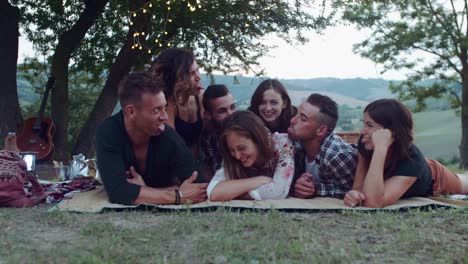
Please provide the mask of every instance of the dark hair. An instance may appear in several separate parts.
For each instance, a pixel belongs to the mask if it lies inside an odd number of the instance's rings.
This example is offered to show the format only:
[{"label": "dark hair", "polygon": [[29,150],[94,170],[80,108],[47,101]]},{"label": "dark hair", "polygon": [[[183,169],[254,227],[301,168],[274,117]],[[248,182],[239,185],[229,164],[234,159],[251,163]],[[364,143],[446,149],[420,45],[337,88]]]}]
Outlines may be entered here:
[{"label": "dark hair", "polygon": [[267,79],[259,84],[259,85],[254,92],[251,99],[250,106],[247,108],[261,118],[259,111],[259,107],[262,102],[264,92],[271,89],[280,94],[282,99],[286,105],[284,109],[283,108],[279,117],[279,123],[278,127],[274,128],[269,124],[262,119],[268,129],[272,132],[286,133],[289,126],[291,118],[295,115],[297,111],[296,107],[292,106],[291,100],[286,89],[280,81],[276,79]]},{"label": "dark hair", "polygon": [[394,139],[389,156],[387,156],[386,164],[385,168],[386,168],[385,176],[389,176],[394,171],[401,160],[410,159],[409,148],[413,141],[413,135],[412,131],[413,127],[413,121],[411,113],[407,107],[397,100],[393,99],[381,99],[370,103],[364,110],[373,120],[385,128],[390,130]]},{"label": "dark hair", "polygon": [[218,85],[209,85],[205,91],[203,95],[203,106],[206,111],[211,113],[211,100],[225,96],[230,93],[228,89],[225,85],[221,84],[216,84]]},{"label": "dark hair", "polygon": [[142,95],[146,93],[157,94],[161,92],[165,89],[165,83],[159,78],[153,74],[148,72],[135,72],[130,74],[122,79],[119,85],[118,92],[118,97],[122,108],[130,104],[138,104],[141,100]]},{"label": "dark hair", "polygon": [[307,98],[306,102],[319,108],[319,114],[317,118],[319,123],[326,125],[328,128],[328,132],[331,133],[335,129],[338,118],[338,108],[337,104],[334,100],[327,96],[316,93],[314,93]]},{"label": "dark hair", "polygon": [[225,170],[225,174],[228,179],[240,179],[248,177],[245,169],[240,162],[233,157],[230,152],[226,141],[227,135],[234,132],[241,136],[245,137],[252,140],[258,149],[258,154],[261,162],[266,162],[273,156],[273,147],[271,141],[271,137],[269,132],[264,125],[263,121],[255,114],[249,111],[243,110],[238,110],[225,120],[223,127],[223,132],[220,138],[220,146],[223,159],[223,165]]},{"label": "dark hair", "polygon": [[190,69],[195,60],[194,54],[190,50],[181,48],[168,48],[170,49],[163,50],[156,58],[153,62],[150,70],[157,75],[162,77],[167,87],[164,91],[167,98],[171,96],[175,98],[182,96],[184,104],[189,97],[188,92],[191,88],[190,77]]}]

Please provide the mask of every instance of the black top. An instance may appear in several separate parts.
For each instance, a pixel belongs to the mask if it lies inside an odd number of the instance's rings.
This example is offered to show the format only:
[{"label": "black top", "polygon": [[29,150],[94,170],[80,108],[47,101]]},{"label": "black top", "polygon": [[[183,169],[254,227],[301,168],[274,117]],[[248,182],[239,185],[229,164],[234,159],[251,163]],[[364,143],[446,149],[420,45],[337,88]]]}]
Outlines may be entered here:
[{"label": "black top", "polygon": [[[189,150],[182,140],[178,135],[171,127],[166,125],[164,132],[157,136],[151,137],[148,150],[146,164],[146,171],[142,172],[139,170],[131,141],[125,129],[123,118],[122,111],[108,118],[97,128],[96,137],[96,150],[98,167],[104,186],[109,197],[110,202],[124,204],[133,204],[140,192],[141,187],[127,182],[125,172],[129,170],[130,166],[134,166],[137,171],[143,178],[147,186],[152,187],[165,187],[176,184],[178,180],[181,182],[190,177],[196,168],[196,164]],[[197,182],[203,181],[202,175],[198,175]]]},{"label": "black top", "polygon": [[417,177],[416,181],[405,193],[401,198],[407,197],[420,196],[422,197],[430,195],[432,192],[432,174],[426,160],[418,148],[412,143],[409,149],[409,153],[410,159],[402,160],[398,165],[395,171],[391,173],[391,176],[398,176]]},{"label": "black top", "polygon": [[203,124],[201,115],[201,111],[200,104],[198,96],[195,96],[195,98],[197,106],[197,121],[193,123],[189,123],[181,119],[178,115],[178,108],[176,113],[175,122],[175,128],[178,133],[183,139],[187,145],[188,146],[190,146],[194,144],[197,144],[200,136]]}]

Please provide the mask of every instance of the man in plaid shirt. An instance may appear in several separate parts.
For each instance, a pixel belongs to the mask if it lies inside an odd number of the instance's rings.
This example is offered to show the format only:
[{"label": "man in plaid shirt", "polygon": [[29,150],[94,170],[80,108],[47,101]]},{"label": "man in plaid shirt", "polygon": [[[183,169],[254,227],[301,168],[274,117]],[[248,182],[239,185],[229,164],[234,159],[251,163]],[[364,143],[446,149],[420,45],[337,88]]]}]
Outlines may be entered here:
[{"label": "man in plaid shirt", "polygon": [[316,196],[343,198],[346,193],[352,188],[353,180],[357,162],[357,150],[355,146],[347,143],[338,136],[333,133],[338,117],[338,113],[337,104],[330,98],[326,96],[318,94],[311,94],[307,100],[298,107],[298,113],[291,120],[290,126],[288,130],[289,137],[295,142],[295,170],[294,181],[291,190],[293,196],[300,198],[310,198]]},{"label": "man in plaid shirt", "polygon": [[234,98],[225,85],[209,85],[203,95],[204,117],[208,122],[204,127],[200,139],[200,149],[202,156],[202,167],[203,173],[208,181],[213,177],[216,170],[220,169],[222,162],[222,156],[219,147],[219,142],[221,134],[221,130],[222,122],[236,110],[236,107]]}]

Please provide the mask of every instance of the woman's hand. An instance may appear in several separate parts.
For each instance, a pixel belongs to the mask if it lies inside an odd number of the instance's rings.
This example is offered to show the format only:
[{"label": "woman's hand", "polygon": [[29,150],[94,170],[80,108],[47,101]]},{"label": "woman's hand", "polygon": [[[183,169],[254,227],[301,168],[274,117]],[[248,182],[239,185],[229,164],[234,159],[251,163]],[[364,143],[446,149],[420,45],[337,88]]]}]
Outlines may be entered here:
[{"label": "woman's hand", "polygon": [[344,198],[344,204],[351,207],[360,206],[363,202],[365,199],[365,194],[359,191],[355,190],[350,190],[352,191],[347,192]]},{"label": "woman's hand", "polygon": [[372,135],[372,141],[375,149],[376,148],[381,148],[388,149],[389,146],[393,143],[394,139],[390,130],[388,129],[377,129]]}]

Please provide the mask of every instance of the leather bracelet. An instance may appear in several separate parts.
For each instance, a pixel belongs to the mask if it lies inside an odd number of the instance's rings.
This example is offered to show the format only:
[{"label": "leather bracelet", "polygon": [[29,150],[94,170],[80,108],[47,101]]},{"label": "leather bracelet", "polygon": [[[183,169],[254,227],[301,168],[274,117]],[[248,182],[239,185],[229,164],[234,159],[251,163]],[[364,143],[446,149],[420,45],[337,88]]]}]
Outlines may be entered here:
[{"label": "leather bracelet", "polygon": [[180,204],[181,197],[180,196],[180,192],[178,190],[174,190],[175,192],[175,204],[178,205]]}]

